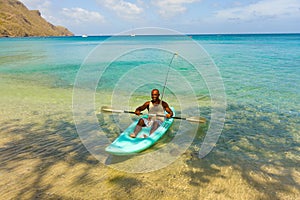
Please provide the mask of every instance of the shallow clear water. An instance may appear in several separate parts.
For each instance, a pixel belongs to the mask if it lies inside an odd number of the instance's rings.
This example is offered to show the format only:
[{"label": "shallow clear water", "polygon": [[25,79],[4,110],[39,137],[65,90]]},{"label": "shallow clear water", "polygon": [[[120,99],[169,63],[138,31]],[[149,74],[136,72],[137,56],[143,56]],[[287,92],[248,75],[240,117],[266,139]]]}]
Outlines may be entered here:
[{"label": "shallow clear water", "polygon": [[[266,176],[271,175],[265,166],[278,170],[282,168],[288,170],[294,168],[299,164],[300,146],[299,140],[300,124],[300,34],[263,34],[261,35],[193,35],[192,38],[204,48],[211,57],[219,69],[225,88],[227,104],[225,125],[218,143],[208,159],[216,162],[218,166],[230,166],[243,173],[243,169],[247,168]],[[13,164],[10,160],[19,160],[14,152],[27,154],[34,150],[34,157],[48,157],[55,148],[61,149],[63,153],[56,158],[76,152],[81,159],[80,154],[86,159],[87,153],[83,149],[76,134],[72,135],[75,130],[72,120],[71,105],[71,94],[77,72],[88,55],[100,43],[105,41],[108,37],[55,37],[51,38],[0,38],[0,59],[1,111],[5,117],[1,119],[2,127],[1,155],[2,167],[7,167]],[[163,51],[150,50],[131,52],[115,60],[106,71],[102,79],[98,84],[96,100],[109,102],[109,95],[103,99],[103,94],[110,93],[124,73],[140,65],[147,67],[155,61],[155,65],[162,68],[164,72],[158,75],[162,78],[160,84],[145,85],[134,92],[130,101],[132,105],[138,105],[147,99],[150,88],[163,84],[166,70],[165,66],[170,62],[171,53]],[[179,58],[172,65],[172,69],[186,78],[197,91],[202,115],[210,120],[210,97],[204,80],[193,72],[193,67]],[[176,44],[182,42],[180,38],[172,36],[137,36],[133,38],[141,43],[161,43]],[[201,127],[190,149],[197,153],[204,138],[207,127]],[[107,128],[107,133],[121,131],[116,127],[112,126],[113,120],[105,115],[100,124]],[[116,48],[131,44],[131,37],[121,37],[112,44]],[[172,130],[154,149],[170,141],[174,135],[179,124],[175,124]],[[300,187],[297,181],[281,182],[282,176],[273,174],[272,177],[282,185]],[[44,144],[44,138],[40,135],[33,140],[27,139],[27,134],[31,132],[48,135],[48,139],[52,144]],[[168,84],[183,88],[171,72]],[[296,175],[285,171],[283,174],[292,180],[296,180]],[[173,93],[167,90],[166,99],[172,102]],[[246,180],[255,182],[249,174],[243,174]],[[184,90],[179,94],[175,94],[176,98],[184,97]],[[120,93],[129,85],[123,84]],[[63,122],[66,113],[68,124]],[[188,167],[195,168],[195,162]],[[261,188],[257,182],[254,188]],[[99,57],[98,63],[105,62]],[[10,137],[16,141],[10,143]],[[20,150],[16,151],[19,144]],[[93,73],[93,65],[90,72]],[[52,112],[58,115],[50,115]],[[33,146],[37,143],[37,149]],[[25,124],[19,126],[21,122]],[[44,149],[49,149],[46,153]]]}]

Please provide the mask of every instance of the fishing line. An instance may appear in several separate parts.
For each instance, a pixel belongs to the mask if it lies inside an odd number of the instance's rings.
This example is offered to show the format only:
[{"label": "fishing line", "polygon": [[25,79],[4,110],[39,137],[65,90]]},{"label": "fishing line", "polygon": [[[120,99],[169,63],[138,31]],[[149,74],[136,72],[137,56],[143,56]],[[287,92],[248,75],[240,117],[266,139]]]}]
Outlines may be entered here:
[{"label": "fishing line", "polygon": [[166,84],[167,84],[168,76],[172,62],[176,55],[179,55],[176,53],[174,53],[170,62],[168,66],[168,69],[165,81],[163,88],[161,99],[162,100],[164,95]]}]

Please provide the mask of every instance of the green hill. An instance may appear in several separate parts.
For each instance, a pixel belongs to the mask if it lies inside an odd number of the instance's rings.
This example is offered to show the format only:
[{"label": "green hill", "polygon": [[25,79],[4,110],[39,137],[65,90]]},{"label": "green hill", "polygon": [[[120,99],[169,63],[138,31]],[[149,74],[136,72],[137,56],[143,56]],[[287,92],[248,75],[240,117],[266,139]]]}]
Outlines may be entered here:
[{"label": "green hill", "polygon": [[71,36],[74,34],[65,28],[60,26],[55,26],[48,22],[43,18],[38,10],[28,10],[20,1],[16,0],[0,0],[0,37],[16,37],[39,36]]}]

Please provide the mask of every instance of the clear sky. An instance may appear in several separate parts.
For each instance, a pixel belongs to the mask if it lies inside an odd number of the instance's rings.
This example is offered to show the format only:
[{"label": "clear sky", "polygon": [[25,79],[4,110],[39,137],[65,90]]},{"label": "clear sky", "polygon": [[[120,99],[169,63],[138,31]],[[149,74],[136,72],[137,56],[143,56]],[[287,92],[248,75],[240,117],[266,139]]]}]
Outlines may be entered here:
[{"label": "clear sky", "polygon": [[136,28],[149,27],[159,27],[172,29],[182,33],[283,33],[300,33],[300,0],[21,0],[30,10],[38,9],[44,18],[55,25],[60,25],[64,26],[77,35],[87,34],[90,35],[114,34]]}]

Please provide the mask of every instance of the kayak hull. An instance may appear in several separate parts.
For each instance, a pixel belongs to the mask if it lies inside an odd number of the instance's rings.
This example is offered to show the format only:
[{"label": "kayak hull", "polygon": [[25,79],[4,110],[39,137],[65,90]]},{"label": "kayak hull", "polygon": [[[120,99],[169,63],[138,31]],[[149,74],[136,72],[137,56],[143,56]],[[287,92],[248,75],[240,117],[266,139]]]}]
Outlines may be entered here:
[{"label": "kayak hull", "polygon": [[[125,131],[121,133],[119,137],[115,139],[115,140],[104,150],[110,154],[117,155],[130,155],[135,154],[147,149],[156,143],[167,131],[171,126],[174,120],[173,118],[168,118],[170,119],[165,119],[165,121],[150,135],[149,135],[151,127],[143,127],[142,129],[139,133],[136,138],[132,138],[129,136],[134,130],[138,122],[138,120],[132,123]],[[175,116],[175,111],[173,107],[170,108],[173,112],[173,116]],[[143,115],[142,118],[146,118],[149,116],[147,115]],[[147,138],[143,138],[143,134],[148,136]]]}]

